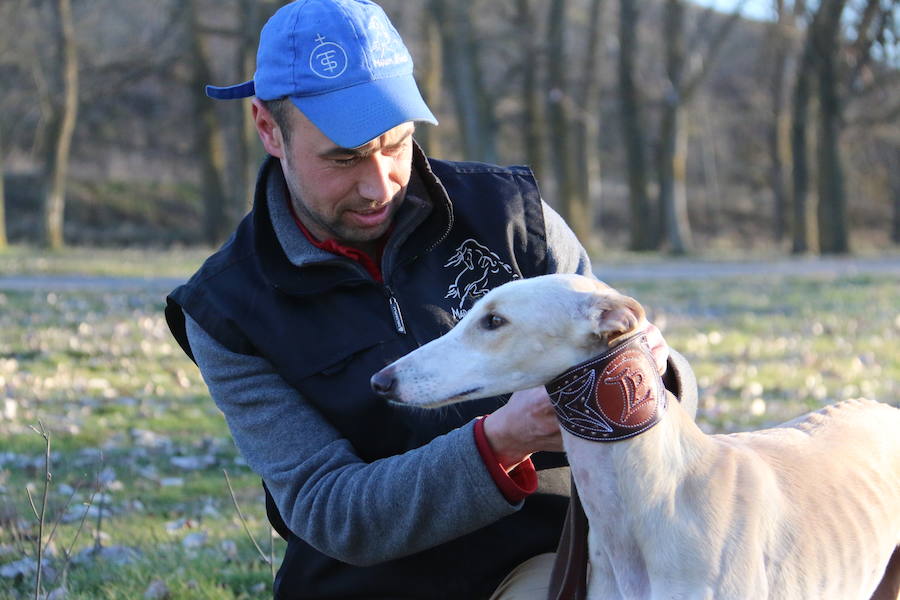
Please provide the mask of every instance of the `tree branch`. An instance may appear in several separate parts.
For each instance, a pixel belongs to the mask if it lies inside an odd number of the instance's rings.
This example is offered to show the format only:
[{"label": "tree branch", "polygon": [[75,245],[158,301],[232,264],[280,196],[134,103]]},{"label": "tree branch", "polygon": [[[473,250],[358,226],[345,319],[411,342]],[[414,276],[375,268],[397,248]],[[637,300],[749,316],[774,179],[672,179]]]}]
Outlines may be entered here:
[{"label": "tree branch", "polygon": [[680,94],[686,101],[692,97],[696,90],[709,74],[718,57],[721,49],[733,28],[741,18],[743,8],[748,0],[739,0],[729,16],[716,31],[709,46],[706,57],[700,68],[689,75],[682,87]]}]

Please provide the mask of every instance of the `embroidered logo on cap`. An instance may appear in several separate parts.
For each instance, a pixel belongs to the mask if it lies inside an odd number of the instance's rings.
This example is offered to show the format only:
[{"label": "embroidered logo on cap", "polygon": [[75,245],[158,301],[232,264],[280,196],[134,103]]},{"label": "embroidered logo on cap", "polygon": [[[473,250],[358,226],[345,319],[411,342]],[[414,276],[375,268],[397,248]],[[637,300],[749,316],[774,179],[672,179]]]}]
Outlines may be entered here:
[{"label": "embroidered logo on cap", "polygon": [[402,64],[409,62],[410,58],[398,35],[392,29],[389,23],[378,15],[373,15],[368,24],[370,40],[370,48],[374,65],[380,68]]},{"label": "embroidered logo on cap", "polygon": [[320,78],[329,79],[333,79],[338,77],[346,71],[349,62],[345,49],[335,42],[325,41],[325,37],[320,34],[314,39],[318,44],[313,50],[310,56],[309,66],[312,72]]}]

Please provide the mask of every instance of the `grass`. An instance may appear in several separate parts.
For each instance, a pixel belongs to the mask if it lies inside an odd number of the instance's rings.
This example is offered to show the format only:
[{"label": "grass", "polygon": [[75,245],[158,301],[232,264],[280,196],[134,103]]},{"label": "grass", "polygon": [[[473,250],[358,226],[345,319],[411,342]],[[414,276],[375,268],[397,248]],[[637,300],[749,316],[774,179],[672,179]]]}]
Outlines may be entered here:
[{"label": "grass", "polygon": [[149,250],[142,248],[104,248],[70,247],[60,251],[38,250],[27,246],[13,245],[8,250],[0,252],[0,276],[23,275],[66,275],[71,274],[95,276],[144,277],[185,277],[194,271],[211,252],[209,248],[174,248],[163,250]]},{"label": "grass", "polygon": [[710,432],[742,430],[772,425],[825,404],[849,398],[865,396],[897,405],[900,391],[900,284],[897,278],[855,277],[843,278],[753,278],[706,281],[629,284],[624,290],[640,299],[663,330],[669,343],[689,358],[701,384],[699,424]]},{"label": "grass", "polygon": [[[0,290],[0,451],[0,568],[36,553],[33,541],[37,520],[29,507],[26,488],[37,498],[42,488],[44,440],[29,427],[41,423],[51,432],[52,476],[48,524],[67,511],[70,515],[55,534],[55,556],[44,569],[45,592],[59,588],[59,553],[75,538],[80,516],[101,472],[107,499],[101,528],[102,545],[131,560],[123,565],[96,557],[71,566],[66,599],[141,598],[154,580],[164,582],[173,598],[258,598],[271,586],[271,573],[243,534],[221,471],[227,469],[252,532],[268,548],[268,534],[259,479],[244,465],[232,443],[223,418],[209,398],[198,372],[171,339],[162,314],[164,296],[158,291],[124,291],[29,292]],[[0,577],[0,598],[33,598],[33,572],[17,577]],[[98,529],[92,516],[75,547],[76,553],[92,547]],[[90,268],[105,271],[113,256],[98,257]],[[203,542],[185,546],[185,537],[199,532]],[[117,273],[141,276],[136,263]],[[163,265],[169,257],[158,255],[144,264]],[[66,509],[66,498],[77,488],[73,504]],[[181,520],[186,524],[176,528],[171,523]]]},{"label": "grass", "polygon": [[[42,490],[44,440],[30,428],[41,422],[51,432],[52,474],[48,523],[64,512],[70,515],[60,526],[42,579],[48,592],[60,587],[59,558],[75,536],[79,518],[100,475],[104,496],[102,521],[98,534],[96,502],[73,550],[84,553],[99,541],[113,552],[111,557],[86,556],[70,565],[67,600],[142,598],[152,585],[165,585],[172,599],[241,599],[267,596],[272,575],[242,531],[221,472],[226,468],[252,532],[266,549],[269,537],[258,478],[243,464],[231,441],[224,419],[211,401],[196,369],[171,340],[162,315],[163,293],[155,290],[0,291],[0,558],[0,570],[35,554],[36,520],[28,504],[26,488],[38,499]],[[619,287],[643,302],[671,345],[690,358],[701,385],[699,424],[710,433],[741,430],[773,424],[846,397],[866,396],[896,404],[900,394],[900,280],[857,276],[849,278],[750,278],[703,281],[629,282]],[[143,276],[186,276],[202,259],[206,251],[129,252],[79,249],[44,257],[23,247],[0,257],[0,274],[37,272]],[[33,598],[33,572],[19,577],[0,577],[0,599]],[[275,541],[276,565],[284,544]],[[75,501],[65,508],[73,489]]]}]

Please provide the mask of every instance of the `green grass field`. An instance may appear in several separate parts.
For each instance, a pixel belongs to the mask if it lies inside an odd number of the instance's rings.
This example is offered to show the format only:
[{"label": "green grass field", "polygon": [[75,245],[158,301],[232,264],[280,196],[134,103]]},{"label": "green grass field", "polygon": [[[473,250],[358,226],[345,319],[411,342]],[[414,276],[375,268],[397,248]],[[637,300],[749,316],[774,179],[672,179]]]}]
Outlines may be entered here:
[{"label": "green grass field", "polygon": [[[258,480],[243,463],[232,444],[224,420],[209,398],[198,372],[170,337],[163,318],[164,290],[96,291],[0,291],[0,598],[34,598],[37,520],[29,504],[28,490],[40,511],[44,479],[44,439],[31,428],[41,424],[50,432],[52,476],[43,539],[58,521],[42,574],[45,593],[67,585],[67,600],[144,598],[227,599],[267,597],[272,574],[243,531],[221,471],[227,469],[250,530],[268,554],[270,540]],[[851,278],[752,278],[681,282],[631,282],[619,288],[639,298],[672,346],[690,358],[701,385],[700,425],[710,433],[741,430],[773,424],[835,401],[862,395],[895,404],[900,398],[900,280],[859,276]],[[41,257],[19,248],[0,258],[0,275],[38,272],[168,276],[185,276],[202,258],[203,252],[117,254],[77,250],[74,255]],[[73,555],[63,579],[64,556],[71,546]],[[276,565],[284,544],[273,543]],[[85,510],[87,514],[76,543],[72,544]],[[170,596],[150,594],[164,585]]]}]

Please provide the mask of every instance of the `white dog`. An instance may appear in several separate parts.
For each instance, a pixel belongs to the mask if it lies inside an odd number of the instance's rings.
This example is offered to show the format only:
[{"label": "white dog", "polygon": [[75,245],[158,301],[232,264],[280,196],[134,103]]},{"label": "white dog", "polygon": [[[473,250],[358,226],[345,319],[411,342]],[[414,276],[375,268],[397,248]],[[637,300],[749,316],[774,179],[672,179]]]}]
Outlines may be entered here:
[{"label": "white dog", "polygon": [[[628,335],[645,327],[644,311],[637,302],[592,279],[571,275],[553,275],[506,283],[485,296],[451,332],[393,363],[373,377],[373,386],[390,399],[413,405],[431,407],[547,384],[563,427],[564,443],[589,524],[589,598],[764,599],[868,599],[879,584],[891,556],[900,543],[900,410],[872,401],[846,401],[766,431],[706,436],[673,398],[669,401],[642,341]],[[579,407],[576,400],[596,389],[598,394]],[[592,358],[609,353],[598,367]]]}]

